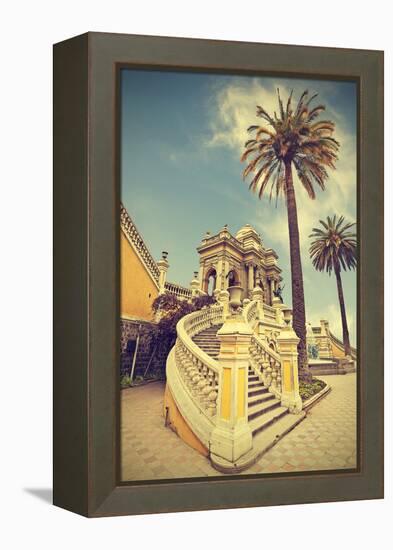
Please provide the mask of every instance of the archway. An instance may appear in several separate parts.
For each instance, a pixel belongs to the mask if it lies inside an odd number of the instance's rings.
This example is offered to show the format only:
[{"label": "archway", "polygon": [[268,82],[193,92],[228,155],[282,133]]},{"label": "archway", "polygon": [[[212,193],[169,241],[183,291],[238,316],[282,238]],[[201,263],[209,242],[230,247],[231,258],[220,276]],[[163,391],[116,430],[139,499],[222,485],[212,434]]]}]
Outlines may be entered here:
[{"label": "archway", "polygon": [[204,290],[208,295],[212,296],[216,287],[217,278],[217,274],[215,269],[212,269],[207,273],[204,286]]},{"label": "archway", "polygon": [[240,280],[236,270],[232,269],[228,272],[227,277],[228,288],[230,286],[240,285]]}]

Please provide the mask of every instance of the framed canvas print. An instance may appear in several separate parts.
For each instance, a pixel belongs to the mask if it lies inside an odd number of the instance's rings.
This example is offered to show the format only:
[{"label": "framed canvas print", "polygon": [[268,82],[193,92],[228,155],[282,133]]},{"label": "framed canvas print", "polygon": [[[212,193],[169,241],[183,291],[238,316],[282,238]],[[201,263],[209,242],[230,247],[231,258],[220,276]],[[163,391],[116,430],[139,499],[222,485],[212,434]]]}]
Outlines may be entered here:
[{"label": "framed canvas print", "polygon": [[383,52],[90,33],[54,45],[54,504],[89,517],[376,498],[383,497]]}]

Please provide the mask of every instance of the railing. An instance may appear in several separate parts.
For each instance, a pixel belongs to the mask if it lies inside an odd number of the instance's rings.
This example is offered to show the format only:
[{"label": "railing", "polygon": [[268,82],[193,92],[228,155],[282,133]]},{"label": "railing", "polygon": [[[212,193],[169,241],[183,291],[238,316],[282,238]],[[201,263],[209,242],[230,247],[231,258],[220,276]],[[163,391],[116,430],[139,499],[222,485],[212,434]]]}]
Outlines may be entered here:
[{"label": "railing", "polygon": [[[345,350],[343,342],[340,340],[329,330],[328,332],[328,336],[329,336],[334,344],[340,349],[344,352],[345,352]],[[357,356],[357,349],[351,346],[351,354],[352,358],[356,360]]]},{"label": "railing", "polygon": [[276,323],[277,322],[277,318],[276,309],[266,304],[263,304],[264,316],[266,320],[272,323]]},{"label": "railing", "polygon": [[[207,354],[193,341],[193,337],[206,329],[224,322],[224,305],[217,305],[208,307],[185,316],[177,323],[177,340],[167,359],[167,382],[172,396],[178,408],[189,427],[208,451],[213,448],[213,454],[218,450],[215,446],[217,434],[215,430],[222,420],[219,416],[218,400],[222,381],[222,367],[219,361],[214,359]],[[250,339],[248,362],[268,390],[272,394],[278,399],[282,400],[282,363],[280,355],[273,349],[269,345],[265,339],[257,334],[253,334]],[[263,305],[260,301],[254,300],[245,305],[242,312],[243,320],[253,330],[259,324],[260,316],[264,317],[265,313],[262,309]],[[247,395],[247,386],[244,391]]]},{"label": "railing", "polygon": [[254,326],[254,321],[258,320],[257,319],[258,311],[258,302],[254,300],[249,303],[246,307],[244,311],[244,317],[247,323],[251,325],[252,326]]},{"label": "railing", "polygon": [[193,342],[192,337],[207,328],[223,322],[223,306],[211,306],[187,315],[177,323],[177,338],[175,346],[168,357],[167,366],[167,379],[173,396],[179,408],[190,426],[204,444],[209,445],[211,431],[214,427],[217,408],[218,389],[220,382],[220,370],[218,362],[207,354]]},{"label": "railing", "polygon": [[191,289],[182,286],[178,284],[169,282],[165,282],[165,290],[169,293],[177,296],[180,298],[187,299],[187,300],[191,299],[192,294]]},{"label": "railing", "polygon": [[135,247],[140,256],[154,279],[158,284],[159,278],[159,270],[155,260],[151,255],[139,232],[127,212],[123,205],[121,205],[120,212],[120,221],[121,227]]},{"label": "railing", "polygon": [[[277,397],[281,396],[282,383],[281,368],[281,360],[279,354],[269,347],[268,344],[257,335],[253,335],[251,339],[251,344],[249,349],[250,353],[250,364],[260,377],[265,386]],[[255,300],[246,305],[243,311],[243,317],[253,330],[258,319],[258,302]],[[275,308],[266,307],[273,310],[275,316]],[[265,304],[264,305],[264,313],[266,316]]]},{"label": "railing", "polygon": [[281,397],[282,388],[281,363],[280,356],[263,341],[257,336],[252,336],[251,340],[251,344],[249,349],[250,353],[250,364],[260,377],[264,385],[277,397]]},{"label": "railing", "polygon": [[177,325],[177,331],[178,337],[185,343],[186,343],[194,349],[198,350],[202,354],[201,358],[212,360],[209,356],[197,347],[194,343],[191,338],[200,332],[214,325],[220,324],[224,322],[223,315],[224,309],[222,305],[206,307],[184,317]]}]

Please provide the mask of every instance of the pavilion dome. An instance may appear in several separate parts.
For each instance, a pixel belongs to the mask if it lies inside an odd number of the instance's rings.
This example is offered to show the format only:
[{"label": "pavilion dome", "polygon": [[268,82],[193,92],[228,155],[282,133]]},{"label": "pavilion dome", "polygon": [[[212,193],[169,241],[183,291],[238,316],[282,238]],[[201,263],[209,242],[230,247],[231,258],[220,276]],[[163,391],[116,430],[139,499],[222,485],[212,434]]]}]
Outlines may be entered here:
[{"label": "pavilion dome", "polygon": [[252,235],[256,237],[259,241],[260,237],[257,231],[249,224],[245,224],[236,234],[236,239],[240,240],[241,242],[246,236],[249,237],[251,233]]}]

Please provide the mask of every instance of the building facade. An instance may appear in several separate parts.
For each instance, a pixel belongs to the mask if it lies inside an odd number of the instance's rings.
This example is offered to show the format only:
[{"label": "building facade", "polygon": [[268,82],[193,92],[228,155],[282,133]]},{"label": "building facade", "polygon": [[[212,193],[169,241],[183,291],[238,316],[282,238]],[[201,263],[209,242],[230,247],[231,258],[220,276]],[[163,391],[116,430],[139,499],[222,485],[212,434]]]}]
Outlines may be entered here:
[{"label": "building facade", "polygon": [[265,247],[260,236],[252,226],[247,224],[238,231],[234,237],[225,225],[220,232],[214,235],[206,234],[197,250],[199,254],[200,267],[199,272],[200,292],[208,294],[213,294],[226,289],[230,286],[237,285],[243,287],[243,298],[251,298],[253,289],[259,286],[262,290],[265,304],[272,305],[274,294],[282,281],[281,270],[277,263],[278,257],[273,249]]}]

